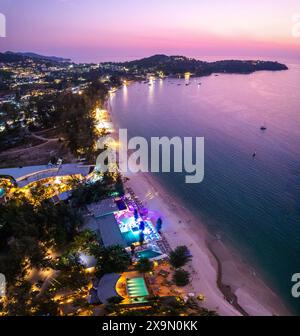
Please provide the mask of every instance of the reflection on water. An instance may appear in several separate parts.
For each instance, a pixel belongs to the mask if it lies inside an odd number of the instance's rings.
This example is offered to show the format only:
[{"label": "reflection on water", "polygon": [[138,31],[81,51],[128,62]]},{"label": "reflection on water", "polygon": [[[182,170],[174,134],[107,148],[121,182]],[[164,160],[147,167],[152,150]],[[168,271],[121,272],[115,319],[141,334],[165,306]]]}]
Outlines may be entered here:
[{"label": "reflection on water", "polygon": [[122,90],[123,96],[123,102],[125,106],[127,106],[128,98],[128,88],[127,84],[123,84]]},{"label": "reflection on water", "polygon": [[154,78],[150,77],[148,87],[149,88],[148,93],[148,103],[151,104],[153,103],[154,99],[154,93],[156,81]]}]

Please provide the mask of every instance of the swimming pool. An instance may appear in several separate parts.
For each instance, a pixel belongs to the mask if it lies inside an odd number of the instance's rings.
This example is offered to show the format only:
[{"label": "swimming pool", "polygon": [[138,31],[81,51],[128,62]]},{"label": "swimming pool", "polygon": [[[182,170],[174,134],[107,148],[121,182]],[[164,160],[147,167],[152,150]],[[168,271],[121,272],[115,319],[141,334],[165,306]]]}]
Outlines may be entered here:
[{"label": "swimming pool", "polygon": [[138,242],[140,237],[139,234],[135,234],[131,231],[126,231],[128,232],[121,232],[121,233],[123,237],[126,242],[127,246],[131,246],[134,243]]},{"label": "swimming pool", "polygon": [[139,259],[144,258],[150,259],[155,258],[161,256],[161,253],[155,251],[151,249],[147,249],[142,251],[137,252],[137,255]]},{"label": "swimming pool", "polygon": [[128,295],[130,298],[145,297],[149,295],[149,294],[144,278],[140,277],[135,277],[137,278],[130,278],[126,280],[127,285],[127,289]]}]

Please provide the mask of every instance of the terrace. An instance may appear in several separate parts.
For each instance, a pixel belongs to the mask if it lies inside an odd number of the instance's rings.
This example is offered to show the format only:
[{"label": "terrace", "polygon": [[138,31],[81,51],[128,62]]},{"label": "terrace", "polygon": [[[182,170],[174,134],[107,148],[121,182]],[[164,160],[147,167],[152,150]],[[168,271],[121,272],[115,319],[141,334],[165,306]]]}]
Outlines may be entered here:
[{"label": "terrace", "polygon": [[147,243],[160,239],[159,235],[155,229],[151,221],[147,216],[143,216],[143,218],[139,216],[135,219],[135,214],[130,210],[126,210],[124,211],[115,213],[115,217],[118,223],[121,232],[128,246],[132,246],[131,245],[139,242],[142,232],[144,236],[144,242]]},{"label": "terrace", "polygon": [[129,253],[132,245],[135,246],[135,254],[132,256],[134,261],[141,258],[148,258],[152,260],[163,258],[166,256],[161,250],[157,243],[161,238],[154,226],[153,219],[149,218],[147,209],[134,210],[137,209],[125,198],[108,198],[100,202],[89,205],[88,209],[91,215],[92,215],[87,222],[86,228],[88,228],[99,234],[105,246],[116,245],[124,246]]}]

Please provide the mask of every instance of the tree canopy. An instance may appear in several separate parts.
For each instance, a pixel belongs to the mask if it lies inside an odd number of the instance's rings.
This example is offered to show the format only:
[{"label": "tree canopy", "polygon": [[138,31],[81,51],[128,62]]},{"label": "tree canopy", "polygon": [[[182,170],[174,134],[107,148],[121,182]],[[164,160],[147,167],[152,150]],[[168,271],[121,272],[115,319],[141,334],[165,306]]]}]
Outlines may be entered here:
[{"label": "tree canopy", "polygon": [[170,262],[173,267],[177,269],[178,268],[183,267],[191,258],[188,248],[185,246],[178,246],[175,250],[171,251],[170,256]]}]

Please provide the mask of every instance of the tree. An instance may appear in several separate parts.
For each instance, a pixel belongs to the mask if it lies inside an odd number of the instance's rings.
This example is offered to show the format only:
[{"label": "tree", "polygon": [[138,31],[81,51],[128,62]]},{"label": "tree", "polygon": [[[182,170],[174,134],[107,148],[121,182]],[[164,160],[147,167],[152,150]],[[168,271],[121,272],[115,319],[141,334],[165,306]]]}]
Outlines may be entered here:
[{"label": "tree", "polygon": [[[86,251],[89,252],[94,249],[95,244],[98,245],[98,241],[97,236],[94,232],[88,229],[82,231],[75,236],[70,248],[70,252]],[[92,254],[94,254],[93,251]]]},{"label": "tree", "polygon": [[57,316],[58,314],[58,309],[59,305],[53,299],[49,293],[45,293],[43,294],[38,296],[32,300],[33,304],[32,311],[32,315],[39,316],[45,315],[50,316]]},{"label": "tree", "polygon": [[156,229],[159,234],[162,228],[162,219],[160,218],[158,218],[156,224]]},{"label": "tree", "polygon": [[79,207],[99,201],[109,197],[112,192],[115,188],[115,183],[116,183],[111,175],[106,174],[103,175],[101,180],[99,180],[92,184],[83,184],[73,191],[72,196],[72,200],[75,206]]},{"label": "tree", "polygon": [[113,245],[115,246],[103,247],[99,249],[98,255],[95,255],[97,262],[97,267],[101,276],[108,273],[121,273],[127,270],[131,262],[130,257],[123,247],[118,245]]},{"label": "tree", "polygon": [[[47,248],[63,246],[72,240],[78,227],[81,222],[81,218],[77,211],[69,206],[64,204],[60,204],[54,205],[47,201],[42,203],[41,205],[35,206],[21,196],[16,198],[8,203],[1,207],[0,216],[0,236],[5,242],[3,249],[7,253],[0,259],[1,269],[8,279],[13,279],[21,275],[28,265],[39,267],[44,265],[47,254]],[[25,259],[27,265],[24,264]]]},{"label": "tree", "polygon": [[6,306],[6,312],[8,316],[23,316],[30,315],[31,301],[31,286],[30,282],[23,280],[23,281],[15,283],[14,285],[8,288],[8,290],[7,295],[9,299]]},{"label": "tree", "polygon": [[65,265],[65,267],[61,273],[60,273],[56,279],[56,283],[57,283],[56,287],[62,289],[68,288],[69,289],[73,290],[77,290],[88,285],[89,281],[85,273],[84,268],[84,267],[77,262],[72,262],[68,265]]},{"label": "tree", "polygon": [[170,262],[173,267],[177,269],[178,268],[183,267],[191,258],[188,248],[185,246],[178,246],[175,250],[171,251],[170,256]]},{"label": "tree", "polygon": [[136,266],[136,269],[141,273],[147,273],[152,271],[153,267],[153,263],[147,258],[141,258],[138,262]]},{"label": "tree", "polygon": [[189,284],[190,280],[190,274],[186,271],[182,269],[178,269],[177,271],[176,269],[173,275],[173,281],[177,286],[182,287],[183,287]]}]

